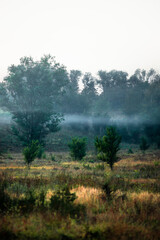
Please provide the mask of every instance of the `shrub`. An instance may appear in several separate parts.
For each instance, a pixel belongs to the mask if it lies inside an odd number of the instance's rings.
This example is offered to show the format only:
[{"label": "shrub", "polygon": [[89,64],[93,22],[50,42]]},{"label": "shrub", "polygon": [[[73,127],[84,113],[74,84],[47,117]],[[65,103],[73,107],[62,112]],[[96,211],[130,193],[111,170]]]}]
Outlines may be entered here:
[{"label": "shrub", "polygon": [[29,168],[30,165],[34,160],[36,158],[40,148],[39,142],[34,140],[33,140],[31,144],[29,144],[25,149],[24,147],[23,153],[25,161]]},{"label": "shrub", "polygon": [[[114,195],[115,194],[117,190],[122,190],[120,191],[126,192],[128,187],[128,185],[129,183],[125,181],[123,177],[118,176],[114,175],[116,176],[109,176],[106,180],[102,188],[103,188],[104,191],[108,200],[112,200]],[[122,200],[124,197],[123,195]]]},{"label": "shrub", "polygon": [[85,208],[83,205],[77,204],[76,205],[73,203],[76,198],[76,197],[75,193],[70,193],[69,187],[66,184],[65,186],[57,190],[53,196],[51,197],[50,202],[50,208],[53,210],[57,211],[62,215],[70,215],[73,217],[78,216],[76,217],[80,216],[80,213],[85,212]]},{"label": "shrub", "polygon": [[16,194],[17,198],[18,197],[22,194],[25,194],[27,191],[27,185],[22,184],[18,182],[15,182],[13,183],[7,187],[7,192]]},{"label": "shrub", "polygon": [[77,159],[81,160],[86,154],[86,138],[81,138],[81,139],[77,137],[73,138],[72,139],[72,140],[68,145],[70,149],[70,153],[72,157],[76,160]]},{"label": "shrub", "polygon": [[108,133],[101,138],[96,137],[95,142],[95,146],[98,153],[98,155],[97,155],[99,159],[104,161],[108,163],[110,166],[111,170],[113,170],[113,165],[117,160],[118,159],[116,155],[120,148],[119,147],[121,141],[121,137],[117,134],[115,128],[113,127],[108,127],[106,131]]}]

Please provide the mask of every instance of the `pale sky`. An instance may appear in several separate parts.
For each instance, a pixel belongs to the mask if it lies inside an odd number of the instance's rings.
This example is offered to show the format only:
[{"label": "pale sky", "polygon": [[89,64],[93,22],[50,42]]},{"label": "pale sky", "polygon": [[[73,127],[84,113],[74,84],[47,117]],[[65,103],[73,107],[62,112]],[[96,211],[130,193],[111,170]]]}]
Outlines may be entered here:
[{"label": "pale sky", "polygon": [[95,74],[99,70],[110,70],[114,69],[127,71],[131,74],[138,68],[143,68],[147,70],[153,68],[160,71],[160,0],[0,0],[0,30],[1,34],[0,39],[0,80],[7,74],[7,68],[12,64],[18,64],[21,57],[28,56],[32,56],[36,61],[45,54],[50,54],[56,58],[56,61],[66,66],[67,70],[76,69]]}]

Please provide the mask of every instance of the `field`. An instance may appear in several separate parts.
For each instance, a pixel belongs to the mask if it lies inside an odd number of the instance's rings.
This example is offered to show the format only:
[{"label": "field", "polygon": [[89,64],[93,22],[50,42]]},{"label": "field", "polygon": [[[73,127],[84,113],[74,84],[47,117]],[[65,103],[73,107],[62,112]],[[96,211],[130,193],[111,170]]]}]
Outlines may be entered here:
[{"label": "field", "polygon": [[146,239],[150,240],[155,239],[160,239],[160,151],[156,150],[148,151],[145,155],[134,149],[134,154],[130,154],[125,150],[121,150],[119,154],[119,161],[114,165],[114,169],[112,172],[108,165],[97,160],[95,154],[91,153],[87,154],[83,161],[73,161],[68,153],[53,153],[55,154],[47,153],[42,160],[36,159],[32,164],[30,170],[25,166],[22,155],[18,153],[5,154],[0,160],[0,239],[17,239],[21,240],[26,239],[58,239],[112,239]]}]

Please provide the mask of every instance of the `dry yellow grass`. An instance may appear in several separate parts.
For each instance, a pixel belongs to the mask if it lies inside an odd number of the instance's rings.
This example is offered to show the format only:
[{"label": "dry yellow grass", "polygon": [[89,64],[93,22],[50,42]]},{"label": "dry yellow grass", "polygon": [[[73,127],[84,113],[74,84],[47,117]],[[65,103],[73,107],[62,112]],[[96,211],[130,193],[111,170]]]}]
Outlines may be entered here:
[{"label": "dry yellow grass", "polygon": [[50,189],[47,191],[46,198],[46,199],[48,202],[53,195],[54,195],[54,191]]},{"label": "dry yellow grass", "polygon": [[140,178],[138,179],[131,179],[130,182],[137,183],[152,183],[156,182],[156,179],[150,179],[146,178],[148,179]]},{"label": "dry yellow grass", "polygon": [[63,162],[62,165],[73,166],[81,165],[81,163],[77,161],[72,161],[70,162]]},{"label": "dry yellow grass", "polygon": [[[39,170],[43,169],[50,170],[51,170],[55,168],[57,169],[57,168],[61,169],[63,167],[59,167],[55,166],[57,167],[51,166],[42,166],[32,167],[31,165],[30,170],[36,170],[34,169]],[[26,169],[26,166],[4,166],[6,167],[2,166],[4,167],[0,167],[0,170],[13,169]]]},{"label": "dry yellow grass", "polygon": [[144,162],[146,161],[136,160],[135,162],[134,158],[127,158],[125,159],[124,159],[116,163],[115,162],[115,166],[122,167],[123,166],[128,167],[132,167],[140,165],[153,165],[153,162],[146,162],[148,161]]},{"label": "dry yellow grass", "polygon": [[144,192],[136,193],[134,192],[129,194],[129,197],[133,200],[137,200],[141,202],[149,202],[149,201],[153,203],[160,203],[160,194],[158,193],[150,193],[146,191],[142,191]]},{"label": "dry yellow grass", "polygon": [[104,192],[100,189],[95,188],[91,187],[78,186],[77,188],[72,189],[72,192],[75,192],[77,197],[77,200],[76,198],[75,203],[83,204],[92,206],[100,203],[101,202],[101,198],[100,197],[103,193]]},{"label": "dry yellow grass", "polygon": [[[75,193],[77,197],[77,200],[76,198],[75,203],[79,204],[83,204],[87,206],[95,206],[100,204],[100,202],[102,202],[101,198],[102,194],[104,194],[102,190],[100,189],[90,187],[78,186],[78,187],[71,190],[71,193]],[[54,191],[49,189],[46,195],[46,200],[49,201],[52,196],[53,194],[54,196]]]}]

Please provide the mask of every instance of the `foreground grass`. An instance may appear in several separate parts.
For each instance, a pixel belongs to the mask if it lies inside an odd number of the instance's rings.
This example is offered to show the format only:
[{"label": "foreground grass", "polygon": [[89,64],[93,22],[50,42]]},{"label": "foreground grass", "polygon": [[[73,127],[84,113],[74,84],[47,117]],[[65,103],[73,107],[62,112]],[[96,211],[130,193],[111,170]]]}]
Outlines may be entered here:
[{"label": "foreground grass", "polygon": [[[73,162],[67,154],[60,153],[55,155],[55,162],[51,161],[49,153],[46,160],[36,160],[32,165],[30,171],[26,168],[20,154],[13,154],[11,159],[2,158],[0,165],[0,183],[5,186],[4,192],[12,201],[11,207],[7,206],[0,213],[0,239],[149,239],[160,239],[160,163],[160,152],[156,151],[143,155],[139,153],[129,155],[123,151],[120,156],[120,161],[115,164],[114,170],[112,173],[108,166],[102,163],[97,161],[94,155],[88,155],[83,162]],[[70,188],[70,194],[76,193],[76,199],[70,205],[61,205],[64,211],[55,207],[51,203],[52,197],[56,196],[58,189],[66,185]],[[35,197],[26,198],[29,190]],[[107,195],[103,187],[107,181]]]}]

